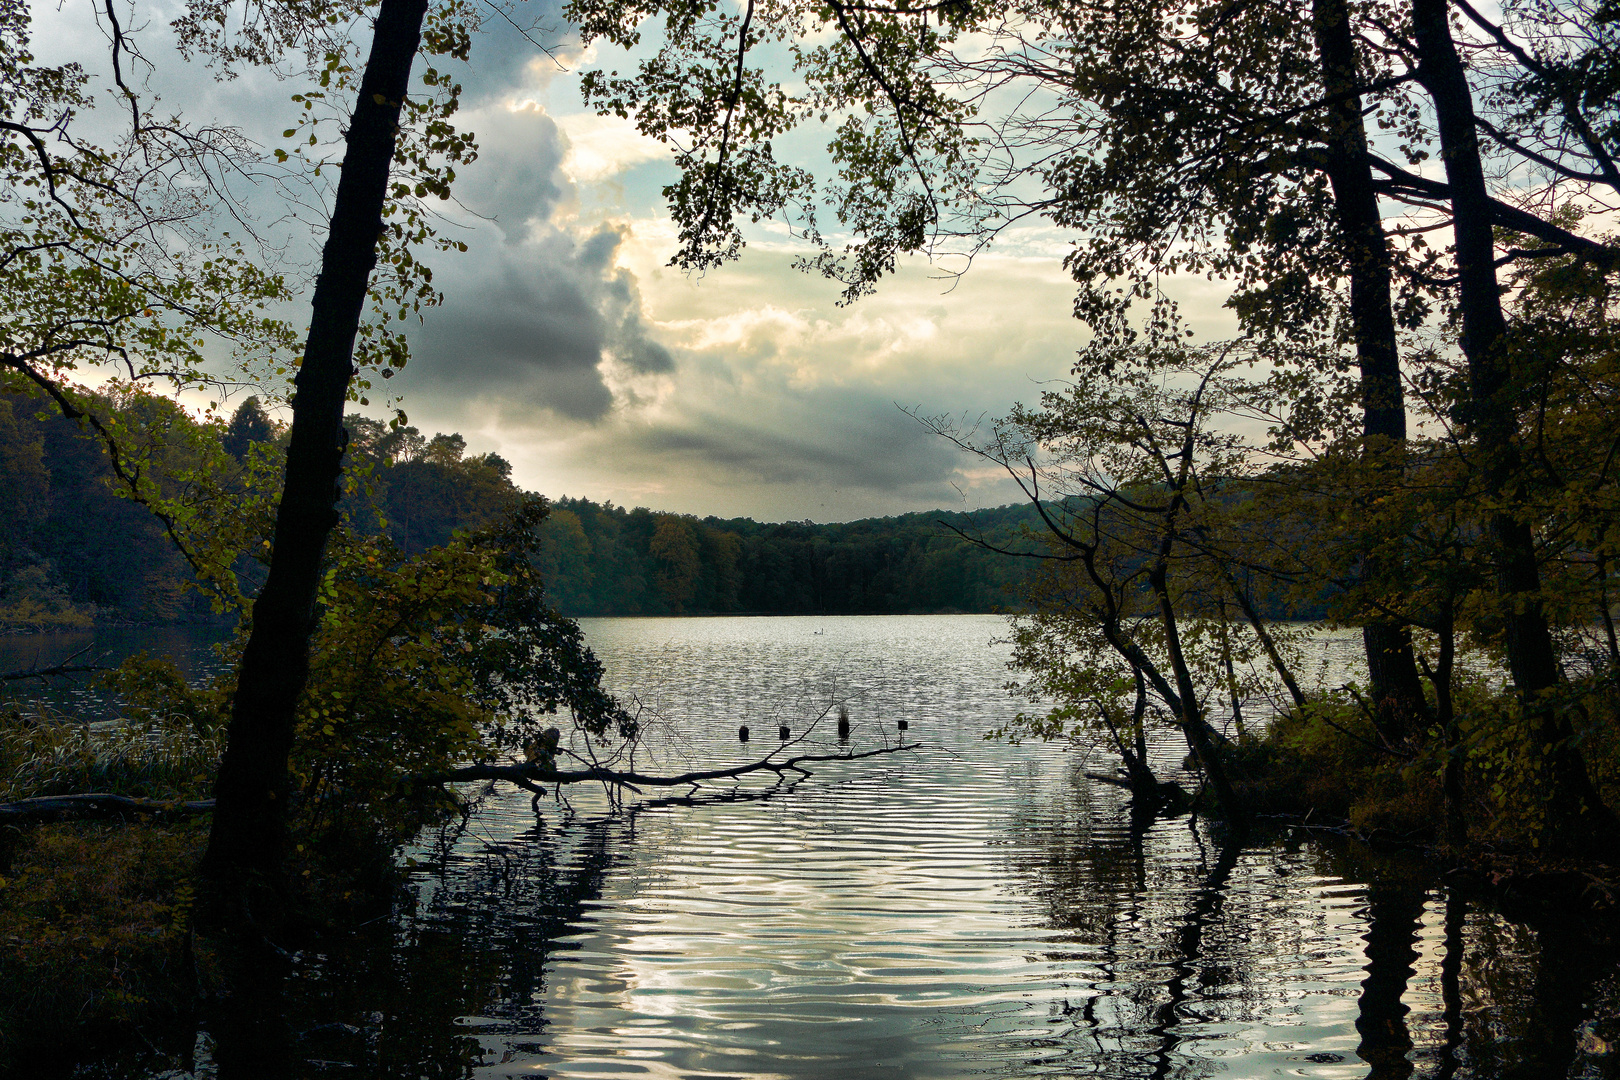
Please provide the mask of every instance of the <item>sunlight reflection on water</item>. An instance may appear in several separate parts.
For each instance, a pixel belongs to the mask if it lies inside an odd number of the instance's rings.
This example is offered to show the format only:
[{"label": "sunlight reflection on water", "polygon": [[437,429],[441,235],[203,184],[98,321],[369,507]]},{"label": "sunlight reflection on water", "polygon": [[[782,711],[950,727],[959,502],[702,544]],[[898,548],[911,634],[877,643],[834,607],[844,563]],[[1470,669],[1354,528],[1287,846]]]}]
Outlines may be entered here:
[{"label": "sunlight reflection on water", "polygon": [[[1134,832],[1119,791],[1084,778],[1106,759],[1069,745],[988,743],[981,737],[1020,708],[1005,692],[1005,621],[991,616],[841,618],[602,619],[582,623],[615,691],[635,694],[668,721],[638,766],[650,772],[758,758],[786,722],[797,735],[834,700],[849,700],[856,751],[894,741],[902,717],[921,750],[824,765],[794,786],[756,779],[699,792],[653,790],[615,813],[598,792],[570,792],[571,806],[545,799],[537,819],[524,792],[494,790],[462,829],[426,835],[412,848],[411,905],[303,957],[290,979],[265,991],[300,1077],[685,1078],[1260,1077],[1380,1078],[1620,1075],[1586,1022],[1594,1008],[1620,1013],[1614,957],[1560,926],[1528,928],[1462,900],[1421,864],[1283,829],[1225,845],[1220,828],[1171,818]],[[1311,676],[1330,686],[1354,677],[1360,641],[1352,634],[1318,634]],[[203,1017],[198,1068],[199,1080],[233,1026],[226,1002]],[[1159,770],[1173,770],[1186,749],[1166,738],[1154,754]],[[836,749],[830,720],[808,738],[809,749]],[[736,742],[739,722],[757,732],[747,748]]]},{"label": "sunlight reflection on water", "polygon": [[[648,808],[608,827],[597,892],[552,940],[535,1011],[483,1029],[480,1075],[703,1077],[1198,1076],[1366,1076],[1383,1042],[1406,1040],[1398,1057],[1435,1070],[1446,1038],[1438,976],[1443,912],[1430,883],[1293,841],[1223,849],[1215,832],[1170,819],[1133,838],[1117,791],[1085,782],[1086,753],[1065,746],[986,743],[981,736],[1019,708],[1005,693],[1004,621],[991,616],[866,618],[589,620],[583,624],[616,689],[635,692],[670,718],[680,735],[662,747],[660,767],[757,757],[762,742],[737,746],[737,722],[763,732],[787,721],[796,732],[834,698],[850,697],[856,750],[892,737],[899,717],[926,746],[915,753],[816,768],[816,775],[780,797]],[[1401,999],[1411,1015],[1384,1035],[1360,1032],[1370,900],[1365,875],[1375,868],[1415,902],[1416,970]],[[538,840],[525,796],[508,796],[485,808],[481,835],[450,860],[463,873],[500,846]],[[1360,650],[1355,635],[1323,635],[1326,675],[1344,682]],[[1177,761],[1184,749],[1167,742],[1160,765]],[[583,818],[601,810],[579,796],[574,808]],[[758,796],[765,782],[737,787]]]}]

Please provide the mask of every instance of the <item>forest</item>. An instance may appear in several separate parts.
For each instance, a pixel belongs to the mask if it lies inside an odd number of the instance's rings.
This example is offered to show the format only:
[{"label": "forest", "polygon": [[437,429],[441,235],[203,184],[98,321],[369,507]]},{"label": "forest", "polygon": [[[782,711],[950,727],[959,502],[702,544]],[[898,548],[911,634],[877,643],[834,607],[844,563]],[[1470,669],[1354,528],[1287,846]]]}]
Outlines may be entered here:
[{"label": "forest", "polygon": [[[1029,566],[997,555],[968,536],[1006,545],[1024,543],[1023,530],[1039,521],[1033,509],[1017,505],[972,512],[942,511],[832,524],[705,519],[564,497],[553,502],[535,559],[553,605],[565,615],[764,614],[885,614],[1010,611],[1016,609]],[[0,397],[0,460],[7,462],[0,511],[11,525],[0,546],[0,628],[18,631],[80,628],[99,623],[159,624],[215,618],[196,576],[152,515],[116,493],[109,461],[98,443],[58,414],[42,413],[30,398]],[[345,501],[345,514],[361,531],[387,535],[405,555],[442,545],[457,532],[489,526],[522,497],[498,455],[468,455],[459,434],[422,435],[409,426],[396,430],[357,414],[347,416],[353,463],[369,470],[367,486]],[[255,444],[284,455],[286,434],[252,397],[236,408],[219,435],[225,451],[240,465]],[[164,398],[137,396],[102,407],[170,412],[166,423],[192,424]]]}]

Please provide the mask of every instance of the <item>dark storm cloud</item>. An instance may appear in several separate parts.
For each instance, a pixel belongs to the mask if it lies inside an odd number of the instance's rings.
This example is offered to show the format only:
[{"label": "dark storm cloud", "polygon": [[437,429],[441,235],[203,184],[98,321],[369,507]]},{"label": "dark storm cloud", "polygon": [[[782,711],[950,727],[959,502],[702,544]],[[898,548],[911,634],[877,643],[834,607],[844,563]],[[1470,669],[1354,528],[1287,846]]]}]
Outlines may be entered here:
[{"label": "dark storm cloud", "polygon": [[535,106],[512,109],[493,103],[470,113],[467,126],[477,134],[481,154],[458,181],[458,200],[481,219],[467,232],[468,252],[441,257],[435,279],[447,301],[411,339],[419,363],[408,368],[400,389],[497,402],[506,410],[544,411],[590,423],[604,418],[615,404],[604,375],[604,366],[615,362],[638,374],[669,372],[675,367],[669,352],[650,336],[633,276],[614,264],[623,236],[615,226],[601,226],[581,238],[551,222],[560,206],[573,200],[573,187],[560,171],[568,146],[557,124]]},{"label": "dark storm cloud", "polygon": [[671,355],[648,335],[640,314],[640,298],[627,272],[614,268],[612,258],[621,238],[612,228],[602,228],[579,243],[561,230],[549,228],[519,244],[481,244],[447,265],[439,277],[448,301],[415,336],[413,350],[422,362],[408,370],[404,388],[498,401],[508,406],[548,410],[574,420],[595,421],[607,415],[615,402],[601,371],[605,360],[616,360],[641,374],[673,370]]},{"label": "dark storm cloud", "polygon": [[625,453],[660,460],[661,466],[694,475],[706,473],[709,481],[891,490],[945,485],[961,462],[960,455],[889,402],[856,390],[823,390],[788,402],[778,416],[748,418],[715,412],[665,425],[618,433]]}]

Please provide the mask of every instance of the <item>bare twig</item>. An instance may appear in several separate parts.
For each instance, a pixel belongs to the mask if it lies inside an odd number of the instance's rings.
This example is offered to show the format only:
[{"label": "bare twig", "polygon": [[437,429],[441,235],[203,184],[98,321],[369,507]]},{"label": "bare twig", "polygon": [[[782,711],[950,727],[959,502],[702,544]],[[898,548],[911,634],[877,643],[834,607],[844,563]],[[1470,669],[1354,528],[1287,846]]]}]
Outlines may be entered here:
[{"label": "bare twig", "polygon": [[71,662],[91,649],[94,645],[86,645],[55,665],[43,668],[38,667],[37,663],[29,668],[0,674],[0,683],[35,678],[46,680],[52,677],[63,677],[73,674],[107,670],[106,666],[97,664],[85,665],[75,665]]}]

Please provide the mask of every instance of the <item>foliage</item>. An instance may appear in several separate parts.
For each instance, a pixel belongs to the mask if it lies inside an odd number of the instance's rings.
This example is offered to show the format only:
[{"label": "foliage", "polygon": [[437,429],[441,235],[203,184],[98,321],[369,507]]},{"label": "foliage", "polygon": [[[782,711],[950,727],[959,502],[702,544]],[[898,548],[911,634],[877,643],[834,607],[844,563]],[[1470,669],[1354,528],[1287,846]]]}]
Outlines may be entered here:
[{"label": "foliage", "polygon": [[[1520,342],[1533,324],[1552,341],[1520,359],[1522,436],[1538,449],[1519,479],[1521,504],[1535,521],[1549,616],[1560,632],[1565,679],[1531,703],[1502,684],[1504,621],[1494,578],[1499,553],[1478,523],[1496,504],[1471,460],[1471,443],[1447,421],[1457,404],[1455,380],[1424,381],[1416,401],[1437,434],[1405,443],[1396,469],[1342,441],[1302,441],[1274,402],[1278,378],[1295,383],[1289,368],[1236,370],[1232,351],[1200,373],[1177,373],[1169,355],[1076,367],[1073,382],[977,434],[935,421],[936,430],[1019,477],[1032,501],[1043,497],[1046,564],[1025,593],[1033,614],[1013,620],[1015,689],[1041,705],[994,734],[1103,740],[1136,767],[1144,725],[1210,714],[1232,724],[1243,750],[1234,762],[1236,796],[1264,807],[1343,814],[1358,825],[1424,832],[1447,820],[1483,839],[1536,845],[1556,827],[1547,809],[1555,780],[1541,726],[1547,712],[1560,717],[1605,803],[1615,799],[1611,562],[1613,405],[1606,371],[1614,353],[1605,292],[1558,296],[1566,317],[1552,320],[1538,283],[1519,292]],[[1357,626],[1374,613],[1413,631],[1430,711],[1405,738],[1392,741],[1371,722],[1363,687],[1301,687],[1292,674],[1291,629],[1272,619],[1324,604],[1340,626]],[[1266,441],[1243,434],[1264,424]]]},{"label": "foliage", "polygon": [[[401,559],[387,539],[345,537],[338,543],[322,592],[324,615],[312,644],[312,674],[300,707],[293,771],[317,823],[357,810],[387,822],[392,815],[387,803],[403,777],[441,772],[458,763],[517,749],[535,738],[550,716],[566,710],[572,730],[593,738],[630,738],[635,722],[600,687],[601,666],[584,646],[578,626],[558,617],[545,605],[543,586],[529,564],[547,508],[542,500],[526,499],[495,527],[461,536],[417,556]],[[420,809],[405,802],[392,809],[413,813]]]},{"label": "foliage", "polygon": [[[26,398],[0,399],[0,453],[23,461],[0,496],[18,508],[8,556],[0,551],[0,594],[11,576],[35,564],[76,613],[103,621],[167,621],[208,617],[211,600],[234,612],[264,579],[263,542],[268,535],[286,436],[255,401],[244,401],[228,424],[194,420],[160,398],[130,394],[91,399],[131,446],[149,446],[143,482],[164,495],[186,549],[202,564],[230,570],[205,582],[185,561],[159,521],[117,494],[105,450],[68,420],[42,413]],[[565,497],[542,525],[536,563],[555,608],[573,615],[753,612],[808,614],[992,611],[1016,608],[1028,565],[1000,559],[958,535],[986,536],[1010,544],[1037,516],[1024,507],[925,513],[830,524],[683,517]],[[445,543],[458,531],[491,527],[523,496],[498,454],[467,454],[459,434],[422,435],[412,426],[387,424],[352,413],[344,422],[351,435],[344,513],[357,533],[385,535],[407,555]],[[677,582],[653,552],[654,536],[677,521],[692,541],[678,548],[683,568]]]},{"label": "foliage", "polygon": [[268,312],[291,294],[284,280],[255,261],[253,250],[218,227],[216,198],[223,174],[242,166],[250,151],[247,141],[230,128],[186,128],[176,118],[157,116],[119,79],[119,108],[130,113],[127,130],[112,124],[113,140],[104,146],[88,140],[73,120],[95,107],[89,73],[76,64],[38,66],[29,48],[29,4],[15,0],[0,6],[0,141],[0,339],[0,390],[47,392],[69,416],[83,411],[82,397],[67,384],[84,367],[112,364],[130,381],[167,380],[178,388],[206,383],[205,354],[212,342],[243,366],[283,353],[293,341],[289,327]]},{"label": "foliage", "polygon": [[253,444],[273,441],[277,433],[274,424],[263,408],[257,396],[250,396],[245,399],[232,416],[227,426],[223,441],[223,449],[240,463],[244,463]]},{"label": "foliage", "polygon": [[[531,497],[515,501],[506,515],[484,529],[459,533],[443,544],[407,557],[386,536],[340,531],[331,548],[321,590],[321,617],[312,641],[310,677],[300,701],[293,754],[295,830],[309,844],[381,843],[380,855],[446,807],[401,784],[413,776],[444,772],[458,764],[518,752],[561,712],[570,730],[585,738],[613,741],[635,736],[635,720],[600,687],[601,665],[584,645],[578,626],[552,612],[533,564],[547,510],[545,501]],[[140,656],[126,662],[112,677],[133,725],[111,738],[120,745],[147,746],[158,729],[207,753],[196,783],[205,789],[214,769],[235,685],[235,663],[208,686],[189,687],[170,664]],[[48,775],[62,790],[84,790],[92,775],[75,775],[73,765],[108,753],[108,735],[66,737],[51,760],[65,763]],[[233,662],[247,640],[247,624],[222,649]],[[45,784],[45,766],[30,774]]]},{"label": "foliage", "polygon": [[195,960],[187,954],[193,876],[205,833],[198,824],[164,825],[132,824],[44,826],[29,833],[0,868],[0,1068],[42,1070],[68,1047],[81,1054],[119,1039],[130,1026],[148,1023],[160,1015],[180,1015],[190,1008]]},{"label": "foliage", "polygon": [[1144,727],[1152,717],[1167,720],[1182,732],[1225,810],[1236,811],[1213,716],[1222,698],[1240,734],[1243,702],[1263,695],[1278,678],[1296,694],[1287,633],[1263,624],[1247,576],[1268,569],[1278,536],[1258,537],[1253,527],[1253,488],[1258,476],[1247,442],[1221,425],[1265,415],[1266,390],[1243,377],[1244,360],[1230,350],[1182,350],[1147,364],[1118,364],[1112,374],[1080,366],[1071,385],[1044,393],[1038,410],[1019,407],[985,431],[959,429],[943,418],[928,424],[956,445],[1007,471],[1041,512],[1044,569],[1025,593],[1034,615],[1013,619],[1014,668],[1028,677],[1008,687],[1049,708],[1044,716],[1021,715],[993,734],[1053,738],[1106,730],[1138,787],[1149,783]]},{"label": "foliage", "polygon": [[[79,399],[98,414],[104,430],[117,433],[126,479],[115,477],[115,463],[101,438],[24,396],[0,397],[0,454],[28,464],[9,475],[8,497],[17,514],[0,551],[0,599],[8,612],[26,596],[57,625],[86,625],[90,620],[164,622],[208,617],[211,599],[235,607],[241,590],[229,569],[238,565],[244,545],[258,542],[232,526],[269,512],[262,479],[280,467],[272,444],[264,444],[241,465],[220,448],[220,423],[191,417],[167,397],[116,387]],[[158,518],[126,496],[136,490],[165,503],[167,518]]]},{"label": "foliage", "polygon": [[965,537],[982,535],[1018,544],[1021,528],[1037,520],[1033,510],[1017,506],[971,511],[937,511],[827,524],[684,517],[566,497],[559,499],[544,530],[540,564],[556,605],[573,615],[610,615],[741,612],[779,614],[895,614],[941,612],[989,612],[1016,608],[1028,566],[999,558]]},{"label": "foliage", "polygon": [[0,589],[0,631],[81,629],[92,625],[92,614],[73,603],[65,588],[53,578],[51,564],[42,562],[23,567],[12,574]]},{"label": "foliage", "polygon": [[1341,820],[1364,832],[1380,830],[1414,840],[1433,840],[1445,818],[1441,776],[1432,759],[1404,759],[1391,756],[1378,742],[1378,733],[1366,711],[1341,691],[1314,698],[1308,709],[1290,711],[1277,716],[1262,735],[1241,740],[1237,749],[1238,790],[1256,812],[1296,815],[1325,823]]},{"label": "foliage", "polygon": [[[1340,140],[1342,91],[1327,88],[1321,34],[1333,8],[1347,24],[1350,92],[1366,121],[1357,156],[1382,197],[1405,204],[1415,220],[1393,222],[1388,240],[1404,272],[1397,310],[1407,326],[1420,325],[1442,295],[1448,252],[1430,242],[1429,211],[1446,192],[1411,171],[1439,155],[1437,135],[1413,76],[1418,63],[1405,6],[1376,2],[1231,4],[1214,0],[863,4],[754,0],[737,12],[693,0],[573,0],[568,9],[587,43],[634,49],[632,71],[618,71],[606,51],[582,83],[586,102],[671,146],[682,176],[664,190],[681,239],[672,264],[695,270],[738,256],[745,243],[742,221],[781,218],[813,247],[801,264],[844,282],[850,299],[870,290],[908,252],[969,259],[1008,227],[1044,216],[1075,239],[1065,262],[1080,287],[1075,312],[1112,345],[1135,340],[1129,309],[1147,303],[1146,331],[1154,339],[1183,332],[1162,277],[1185,272],[1223,279],[1246,326],[1295,342],[1344,339],[1348,265],[1328,176]],[[1612,14],[1587,0],[1523,0],[1505,5],[1498,24],[1468,13],[1489,151],[1516,230],[1615,262],[1612,253],[1537,208],[1571,203],[1595,208],[1615,195]],[[782,156],[817,131],[827,139],[821,160]]]}]

